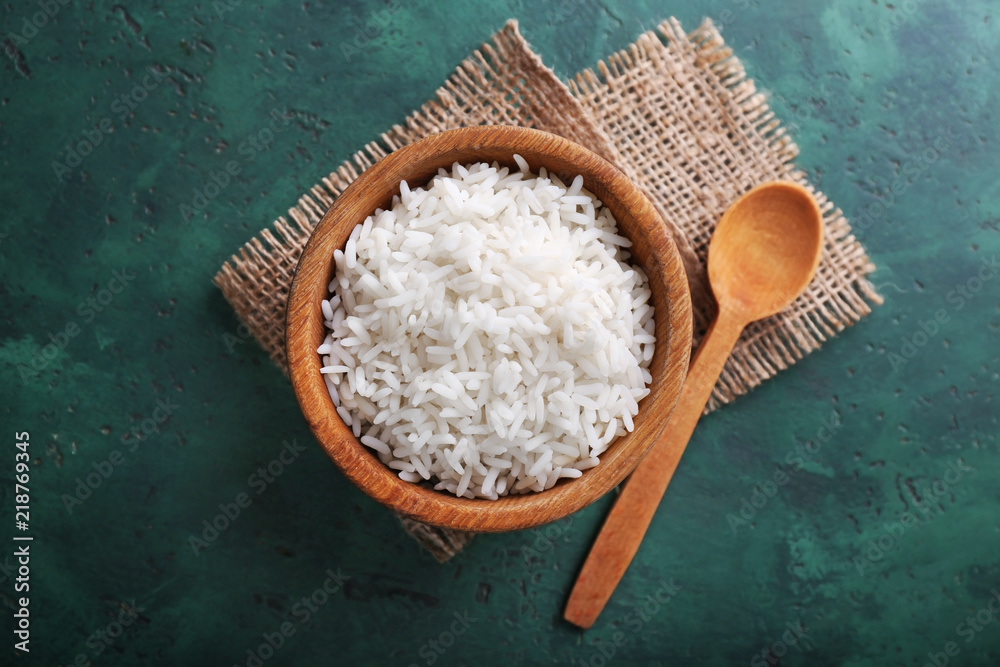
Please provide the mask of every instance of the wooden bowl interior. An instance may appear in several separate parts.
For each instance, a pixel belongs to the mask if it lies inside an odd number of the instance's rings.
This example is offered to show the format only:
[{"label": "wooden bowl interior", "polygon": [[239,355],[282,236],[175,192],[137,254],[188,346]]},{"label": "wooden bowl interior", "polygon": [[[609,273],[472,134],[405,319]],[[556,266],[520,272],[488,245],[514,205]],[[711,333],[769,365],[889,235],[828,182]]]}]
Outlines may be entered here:
[{"label": "wooden bowl interior", "polygon": [[[287,317],[287,349],[293,385],[310,427],[334,463],[366,493],[406,516],[435,525],[478,532],[515,530],[554,521],[589,504],[621,482],[649,450],[673,409],[687,371],[691,342],[691,309],[686,277],[675,247],[653,205],[620,171],[593,153],[565,139],[537,131],[511,127],[475,127],[442,133],[400,149],[370,168],[340,196],[317,227],[300,260],[291,291]],[[633,260],[650,278],[657,344],[650,365],[651,393],[641,401],[633,432],[620,437],[601,457],[601,463],[576,479],[563,479],[548,491],[491,500],[462,498],[402,480],[357,440],[336,413],[320,371],[321,360],[316,351],[327,335],[320,307],[335,272],[333,250],[343,248],[353,228],[378,208],[387,208],[404,179],[411,188],[426,185],[440,168],[485,161],[516,169],[513,153],[521,155],[536,174],[542,166],[568,184],[578,174],[584,175],[584,187],[598,197],[614,216],[622,233],[633,241]]]}]

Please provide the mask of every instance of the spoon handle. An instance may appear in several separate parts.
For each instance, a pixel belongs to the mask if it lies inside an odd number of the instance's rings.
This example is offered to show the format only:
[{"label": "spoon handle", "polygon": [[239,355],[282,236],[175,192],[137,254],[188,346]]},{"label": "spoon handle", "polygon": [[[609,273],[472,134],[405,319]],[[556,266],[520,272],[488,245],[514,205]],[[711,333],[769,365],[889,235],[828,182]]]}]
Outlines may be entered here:
[{"label": "spoon handle", "polygon": [[566,620],[582,628],[589,628],[595,621],[634,557],[724,366],[745,324],[734,311],[721,311],[709,330],[695,356],[674,412],[652,449],[632,473],[607,517],[572,591],[564,613]]}]

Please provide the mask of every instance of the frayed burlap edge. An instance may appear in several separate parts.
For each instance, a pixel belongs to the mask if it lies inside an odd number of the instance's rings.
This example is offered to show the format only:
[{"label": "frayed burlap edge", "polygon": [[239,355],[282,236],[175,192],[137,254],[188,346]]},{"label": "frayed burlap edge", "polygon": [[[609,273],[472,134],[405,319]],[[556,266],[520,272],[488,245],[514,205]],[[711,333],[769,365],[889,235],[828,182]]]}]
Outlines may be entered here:
[{"label": "frayed burlap edge", "polygon": [[[214,280],[236,312],[285,374],[284,309],[296,263],[313,229],[333,201],[362,172],[390,152],[421,137],[455,127],[485,124],[525,125],[559,134],[585,145],[622,168],[654,200],[679,248],[691,283],[698,329],[703,330],[715,310],[703,271],[708,239],[723,210],[738,196],[760,182],[783,177],[803,184],[815,194],[825,215],[826,235],[823,258],[813,286],[785,312],[748,327],[727,365],[707,410],[732,400],[819,347],[828,338],[870,312],[866,299],[878,303],[882,300],[864,276],[874,269],[839,209],[811,187],[791,163],[798,151],[710,20],[687,36],[674,18],[638,38],[632,46],[580,74],[567,86],[533,53],[512,21],[461,64],[429,103],[373,142],[303,195],[289,213],[244,246],[222,268]],[[400,517],[403,527],[442,563],[460,550],[473,537],[468,533],[441,529]]]},{"label": "frayed burlap edge", "polygon": [[438,561],[443,563],[463,549],[465,545],[473,539],[474,533],[446,529],[419,522],[397,514],[404,529],[431,553]]}]

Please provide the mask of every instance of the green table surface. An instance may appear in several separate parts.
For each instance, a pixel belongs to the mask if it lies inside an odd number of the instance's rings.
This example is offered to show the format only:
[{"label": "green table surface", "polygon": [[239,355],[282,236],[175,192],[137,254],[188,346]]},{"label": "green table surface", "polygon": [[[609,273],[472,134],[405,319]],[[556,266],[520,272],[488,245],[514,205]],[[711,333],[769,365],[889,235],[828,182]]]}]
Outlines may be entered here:
[{"label": "green table surface", "polygon": [[[1000,665],[1000,503],[997,387],[1000,376],[1000,121],[1000,37],[994,3],[862,0],[791,3],[571,0],[560,2],[217,2],[122,5],[45,0],[4,4],[0,77],[0,308],[0,371],[3,627],[2,664],[325,665],[887,665]],[[221,263],[333,167],[423,102],[468,54],[513,16],[537,51],[563,78],[592,65],[673,14],[690,30],[710,15],[799,141],[801,168],[854,220],[887,303],[790,370],[702,421],[637,557],[596,625],[585,633],[561,620],[561,608],[612,497],[546,528],[477,538],[463,554],[440,566],[402,531],[395,516],[351,486],[314,443],[284,377],[243,332],[211,279]],[[29,530],[15,529],[14,460],[21,431],[31,442]],[[31,653],[16,651],[14,608],[29,595]],[[255,148],[251,143],[273,111],[291,113],[291,123]],[[241,172],[204,203],[196,197],[232,159]],[[18,545],[30,544],[29,592],[16,592]],[[195,555],[189,540],[213,520],[227,527]],[[256,473],[280,456],[288,443],[279,475]],[[68,149],[86,139],[97,145],[75,159]]]}]

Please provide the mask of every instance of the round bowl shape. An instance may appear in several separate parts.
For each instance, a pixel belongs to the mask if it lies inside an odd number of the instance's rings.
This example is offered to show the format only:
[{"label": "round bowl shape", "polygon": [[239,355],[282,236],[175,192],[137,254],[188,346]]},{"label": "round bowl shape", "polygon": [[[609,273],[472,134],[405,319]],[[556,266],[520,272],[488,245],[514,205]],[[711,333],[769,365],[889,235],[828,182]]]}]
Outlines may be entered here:
[{"label": "round bowl shape", "polygon": [[[679,254],[653,204],[621,171],[594,153],[564,138],[531,129],[501,126],[480,126],[442,132],[397,150],[368,169],[343,192],[317,226],[300,259],[288,300],[286,345],[291,377],[297,399],[314,435],[340,470],[367,494],[405,516],[441,527],[477,532],[496,532],[522,529],[555,521],[593,502],[619,484],[650,450],[673,410],[688,369],[692,323],[689,287]],[[535,174],[542,166],[568,184],[578,173],[583,175],[585,188],[592,192],[615,217],[621,233],[633,242],[631,261],[643,268],[649,278],[655,321],[655,351],[649,367],[652,378],[649,394],[640,403],[632,432],[620,437],[601,457],[600,463],[575,479],[563,479],[547,491],[502,497],[497,500],[463,498],[419,484],[403,481],[355,437],[336,412],[320,370],[322,361],[317,351],[327,334],[320,304],[335,273],[333,252],[344,246],[352,230],[378,208],[388,208],[403,179],[412,188],[425,186],[439,169],[457,163],[494,162],[516,169],[513,153],[523,156]]]}]

